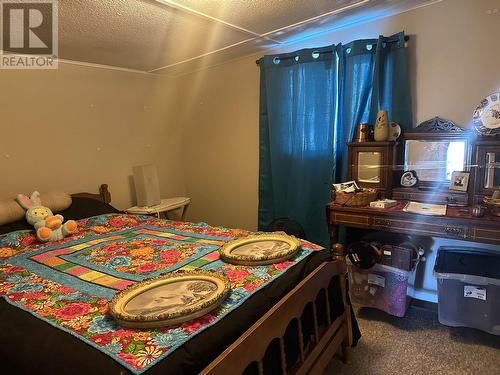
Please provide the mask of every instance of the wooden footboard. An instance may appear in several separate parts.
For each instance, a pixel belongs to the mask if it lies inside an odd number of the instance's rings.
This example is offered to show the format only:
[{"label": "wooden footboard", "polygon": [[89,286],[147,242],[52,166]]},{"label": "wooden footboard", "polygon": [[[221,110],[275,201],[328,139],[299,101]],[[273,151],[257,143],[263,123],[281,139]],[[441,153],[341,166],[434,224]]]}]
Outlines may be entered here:
[{"label": "wooden footboard", "polygon": [[[341,244],[334,245],[335,253],[332,260],[323,263],[303,280],[208,366],[200,374],[220,375],[239,374],[252,372],[263,375],[266,359],[270,357],[277,363],[272,368],[283,374],[321,374],[338,349],[342,347],[342,352],[345,357],[352,342],[350,311],[347,305],[345,277],[346,265],[342,253]],[[291,359],[289,354],[291,350],[285,345],[291,341],[289,337],[291,332],[295,335],[297,351],[296,360]],[[340,287],[342,300],[332,301],[332,289]],[[344,313],[335,318],[334,310],[344,306]]]}]

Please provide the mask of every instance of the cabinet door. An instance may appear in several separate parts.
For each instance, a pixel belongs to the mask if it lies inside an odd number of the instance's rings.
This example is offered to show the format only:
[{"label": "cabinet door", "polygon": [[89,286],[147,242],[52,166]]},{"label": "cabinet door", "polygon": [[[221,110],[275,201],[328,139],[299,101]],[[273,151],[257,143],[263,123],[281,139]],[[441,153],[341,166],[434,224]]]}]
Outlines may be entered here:
[{"label": "cabinet door", "polygon": [[357,166],[353,167],[357,169],[355,173],[357,174],[357,181],[361,183],[374,184],[374,186],[378,186],[381,182],[382,178],[382,153],[378,151],[365,151],[359,150],[357,153]]},{"label": "cabinet door", "polygon": [[374,188],[380,190],[390,190],[392,186],[392,176],[391,178],[393,159],[393,147],[389,146],[359,146],[350,146],[349,153],[350,151],[349,179],[354,180],[362,187],[369,188]]},{"label": "cabinet door", "polygon": [[485,155],[485,168],[483,180],[481,181],[483,189],[494,189],[492,190],[500,189],[500,150],[486,150]]},{"label": "cabinet door", "polygon": [[475,158],[475,165],[476,163],[474,178],[474,193],[476,201],[480,201],[485,196],[491,196],[495,190],[500,190],[500,144],[498,145],[479,145],[476,147]]}]

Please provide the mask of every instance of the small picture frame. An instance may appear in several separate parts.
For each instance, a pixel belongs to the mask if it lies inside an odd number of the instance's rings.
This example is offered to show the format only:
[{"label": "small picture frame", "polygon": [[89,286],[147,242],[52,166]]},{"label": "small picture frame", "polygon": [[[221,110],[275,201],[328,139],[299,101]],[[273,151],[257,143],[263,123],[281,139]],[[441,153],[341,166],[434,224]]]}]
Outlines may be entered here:
[{"label": "small picture frame", "polygon": [[417,185],[419,181],[416,172],[413,170],[408,170],[403,173],[401,177],[400,182],[401,186],[406,187],[413,187]]},{"label": "small picture frame", "polygon": [[454,171],[451,175],[450,187],[449,188],[450,191],[467,192],[469,183],[470,173],[471,172],[459,171]]}]

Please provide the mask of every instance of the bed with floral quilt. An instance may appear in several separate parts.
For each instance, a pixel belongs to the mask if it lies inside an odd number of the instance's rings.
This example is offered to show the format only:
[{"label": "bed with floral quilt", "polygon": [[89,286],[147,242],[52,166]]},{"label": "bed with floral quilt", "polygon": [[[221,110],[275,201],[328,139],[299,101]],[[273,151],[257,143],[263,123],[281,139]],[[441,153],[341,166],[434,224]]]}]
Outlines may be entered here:
[{"label": "bed with floral quilt", "polygon": [[[328,252],[316,245],[303,241],[301,248],[293,258],[284,262],[261,266],[240,266],[226,263],[219,259],[219,248],[228,241],[250,234],[246,231],[211,226],[201,223],[180,222],[119,213],[99,215],[79,220],[77,232],[59,241],[42,244],[37,241],[32,230],[22,230],[0,235],[0,317],[0,330],[2,366],[16,373],[78,374],[83,373],[132,374],[189,374],[199,372],[301,280],[328,257]],[[108,303],[116,293],[137,282],[173,271],[195,269],[211,270],[225,274],[231,283],[231,294],[218,308],[199,318],[177,325],[156,329],[129,329],[118,326],[108,312]]]}]

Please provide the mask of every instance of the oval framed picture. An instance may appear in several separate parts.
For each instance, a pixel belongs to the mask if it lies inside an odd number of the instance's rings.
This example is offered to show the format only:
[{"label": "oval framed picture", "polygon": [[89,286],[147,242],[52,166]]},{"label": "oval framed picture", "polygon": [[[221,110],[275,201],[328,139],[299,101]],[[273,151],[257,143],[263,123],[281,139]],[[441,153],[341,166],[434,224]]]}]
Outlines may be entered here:
[{"label": "oval framed picture", "polygon": [[226,298],[230,290],[229,280],[223,275],[214,272],[198,270],[191,271],[178,271],[140,282],[130,286],[116,295],[109,304],[110,313],[120,325],[132,328],[155,328],[184,322],[204,315],[219,306]]},{"label": "oval framed picture", "polygon": [[268,233],[253,235],[231,241],[222,246],[220,250],[221,259],[229,263],[240,265],[263,265],[282,262],[294,256],[301,244],[300,240],[293,236],[288,235],[283,232]]}]

